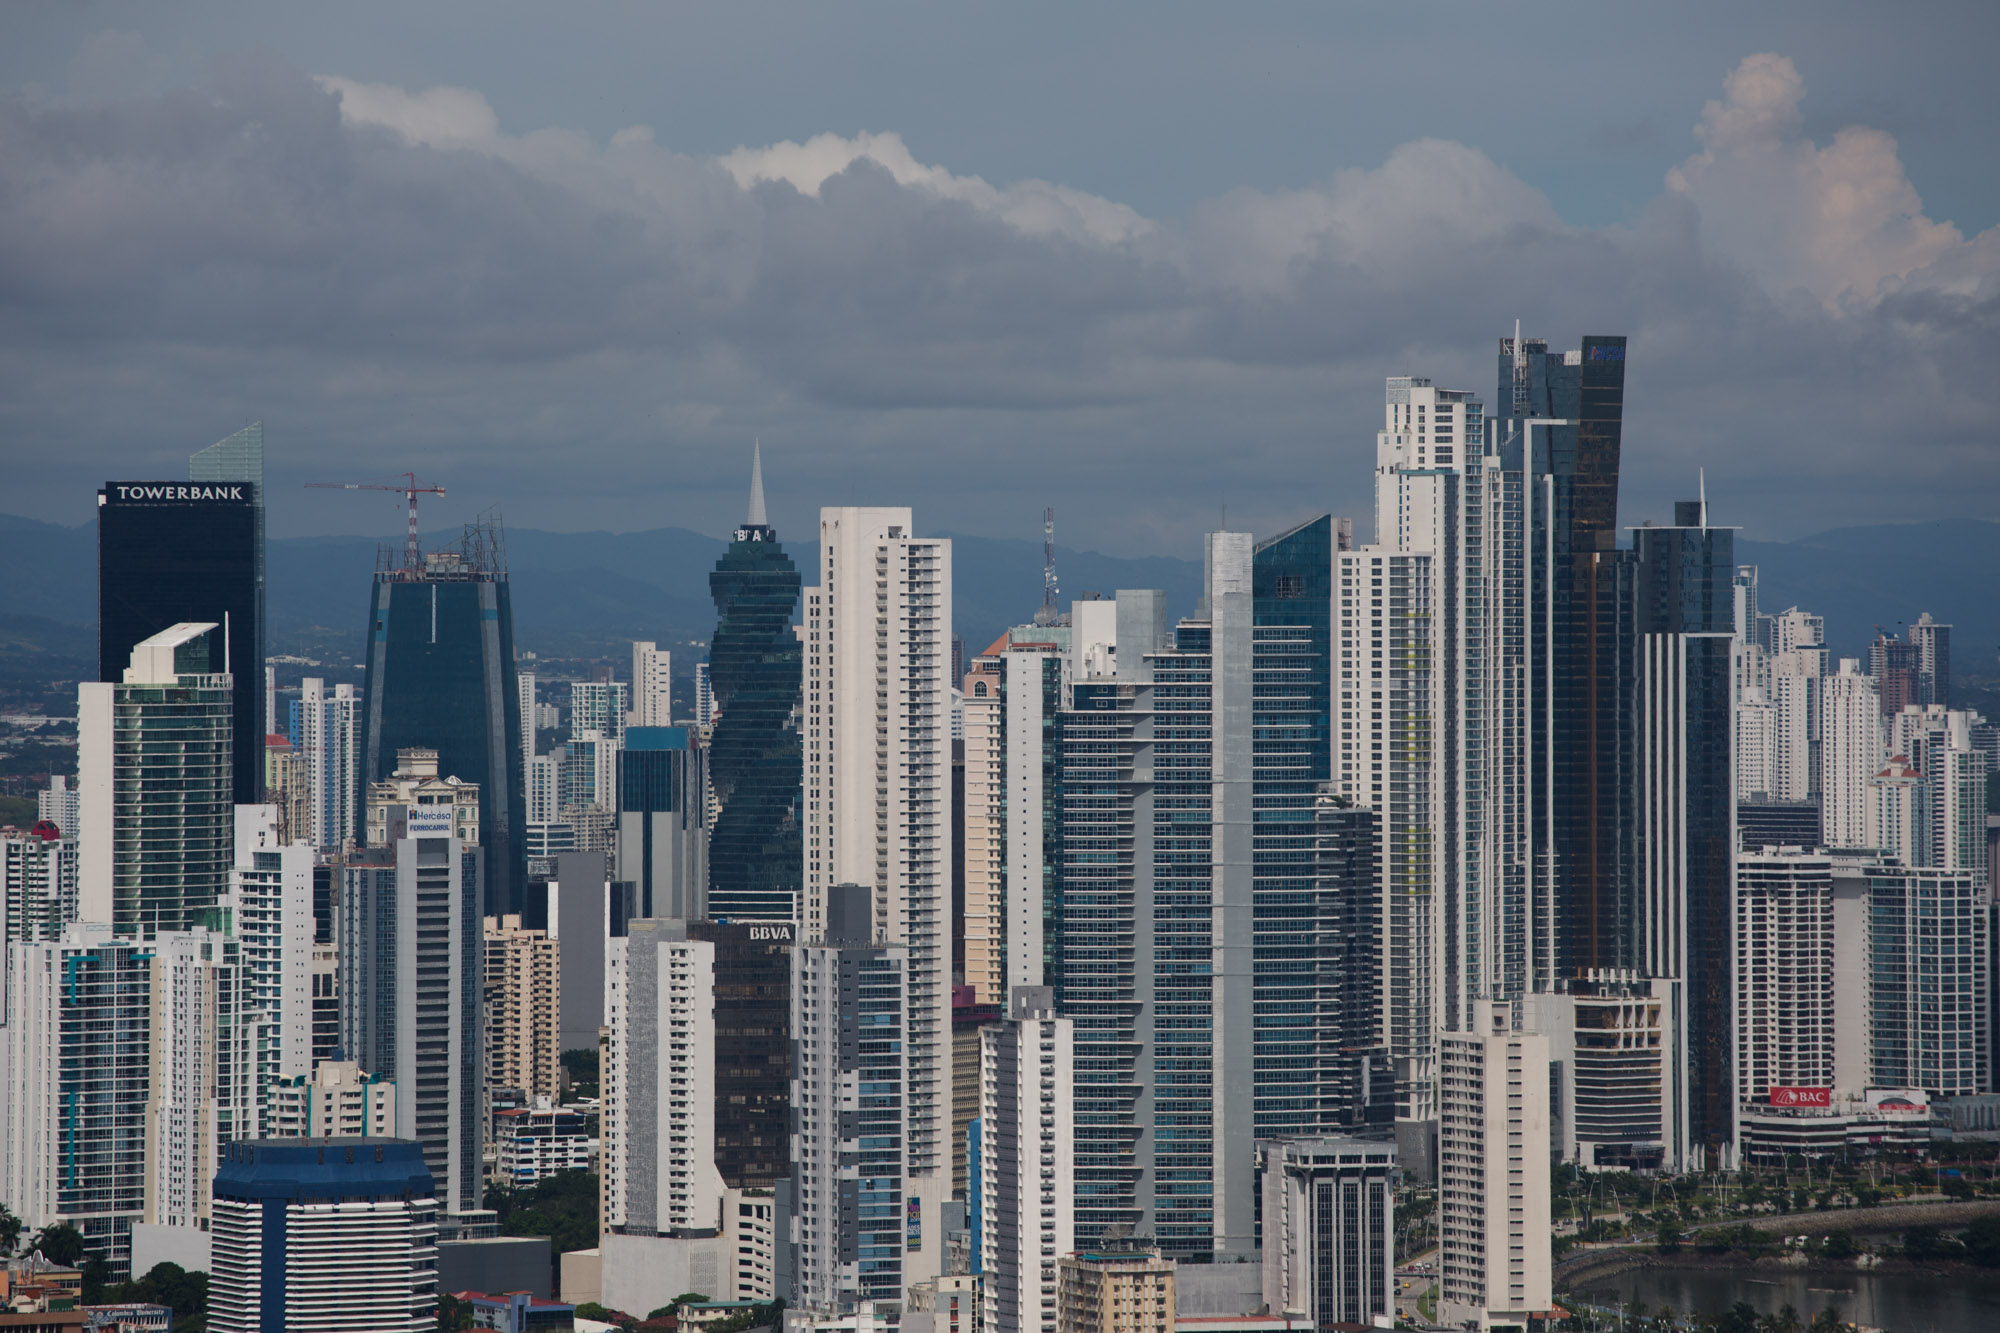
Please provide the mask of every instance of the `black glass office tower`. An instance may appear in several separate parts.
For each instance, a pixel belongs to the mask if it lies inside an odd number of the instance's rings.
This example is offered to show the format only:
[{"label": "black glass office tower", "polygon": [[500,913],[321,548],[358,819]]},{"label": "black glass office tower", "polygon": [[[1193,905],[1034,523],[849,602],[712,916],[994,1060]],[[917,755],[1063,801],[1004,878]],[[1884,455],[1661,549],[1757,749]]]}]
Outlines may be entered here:
[{"label": "black glass office tower", "polygon": [[524,783],[509,585],[493,534],[474,527],[460,549],[425,553],[420,566],[382,569],[375,576],[370,610],[358,808],[365,808],[366,785],[393,773],[400,748],[429,747],[438,750],[440,773],[478,784],[486,885],[483,910],[486,915],[520,911],[526,876],[523,830]]},{"label": "black glass office tower", "polygon": [[800,693],[802,649],[791,627],[802,579],[766,519],[760,458],[754,461],[749,513],[709,578],[719,620],[710,647],[710,681],[718,717],[708,747],[709,778],[719,808],[710,832],[708,913],[718,919],[793,920],[802,879],[801,839],[798,815],[802,777],[802,743],[790,720]]},{"label": "black glass office tower", "polygon": [[257,449],[235,448],[228,467],[203,466],[203,460],[252,432],[244,432],[194,456],[194,473],[250,472],[253,456],[255,476],[185,482],[112,482],[99,491],[99,681],[119,683],[137,643],[180,622],[227,624],[227,669],[233,673],[232,730],[236,739],[232,773],[233,802],[253,804],[263,797],[263,669],[265,649],[263,510],[261,479],[261,427],[254,427]]},{"label": "black glass office tower", "polygon": [[1734,530],[1709,526],[1705,499],[1677,503],[1674,525],[1634,528],[1635,610],[1639,679],[1634,716],[1642,760],[1633,768],[1634,804],[1639,813],[1641,920],[1637,944],[1642,974],[1680,979],[1681,1000],[1674,1027],[1687,1082],[1685,1138],[1695,1168],[1719,1166],[1734,1126],[1732,927],[1736,822],[1733,758]]},{"label": "black glass office tower", "polygon": [[1636,825],[1629,778],[1638,760],[1632,728],[1635,675],[1633,555],[1616,546],[1626,340],[1618,336],[1587,336],[1575,351],[1551,353],[1544,340],[1502,338],[1496,411],[1501,439],[1524,440],[1530,419],[1555,423],[1535,428],[1546,445],[1518,458],[1503,447],[1509,466],[1522,466],[1529,518],[1526,602],[1548,614],[1530,616],[1530,661],[1541,665],[1528,693],[1529,728],[1547,741],[1549,764],[1533,772],[1533,809],[1549,811],[1549,821],[1532,830],[1531,858],[1553,878],[1554,970],[1558,977],[1578,977],[1593,968],[1633,967],[1639,919]]},{"label": "black glass office tower", "polygon": [[790,987],[794,927],[791,922],[720,922],[701,920],[687,922],[688,938],[714,944],[715,1098],[715,1162],[726,1186],[733,1189],[772,1189],[778,1180],[791,1174],[790,1115],[791,1043]]}]

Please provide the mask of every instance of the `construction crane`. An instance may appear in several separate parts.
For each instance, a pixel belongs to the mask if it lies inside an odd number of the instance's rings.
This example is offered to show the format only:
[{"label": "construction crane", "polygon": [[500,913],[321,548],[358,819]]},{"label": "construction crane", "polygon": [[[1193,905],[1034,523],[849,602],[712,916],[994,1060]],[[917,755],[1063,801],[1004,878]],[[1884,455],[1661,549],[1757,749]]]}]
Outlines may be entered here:
[{"label": "construction crane", "polygon": [[340,489],[353,491],[366,490],[400,493],[407,497],[408,523],[405,557],[405,569],[412,571],[418,570],[420,563],[418,532],[418,494],[429,494],[442,497],[447,493],[442,486],[424,487],[417,485],[414,473],[403,473],[407,485],[396,485],[361,483],[307,483],[308,488]]}]

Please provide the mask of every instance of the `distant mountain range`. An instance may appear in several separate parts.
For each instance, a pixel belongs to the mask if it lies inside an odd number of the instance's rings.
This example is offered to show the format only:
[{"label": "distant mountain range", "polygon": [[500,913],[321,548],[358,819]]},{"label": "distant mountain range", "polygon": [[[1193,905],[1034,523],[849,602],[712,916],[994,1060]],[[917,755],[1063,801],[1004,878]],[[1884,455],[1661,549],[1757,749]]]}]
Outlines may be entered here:
[{"label": "distant mountain range", "polygon": [[[1763,608],[1774,613],[1795,604],[1824,615],[1835,655],[1860,655],[1877,625],[1893,629],[1924,611],[1954,625],[1954,663],[1958,672],[1991,675],[2000,641],[2000,523],[1962,519],[1838,529],[1790,542],[1737,541],[1738,562],[1759,565]],[[725,542],[681,527],[629,533],[563,533],[511,528],[506,536],[519,647],[548,656],[608,655],[632,637],[683,645],[706,641],[715,621],[706,578]],[[0,513],[0,652],[63,651],[87,639],[55,631],[58,625],[94,633],[96,602],[95,528],[70,528]],[[274,538],[267,550],[272,652],[304,640],[359,643],[380,540],[361,537]],[[953,535],[955,622],[970,652],[984,648],[1003,628],[1029,618],[1041,601],[1041,546],[1032,541]],[[1193,611],[1200,594],[1200,560],[1159,557],[1130,559],[1058,547],[1056,562],[1064,604],[1091,591],[1110,597],[1120,587],[1165,589],[1171,618]],[[794,543],[794,556],[811,582],[811,545]]]}]

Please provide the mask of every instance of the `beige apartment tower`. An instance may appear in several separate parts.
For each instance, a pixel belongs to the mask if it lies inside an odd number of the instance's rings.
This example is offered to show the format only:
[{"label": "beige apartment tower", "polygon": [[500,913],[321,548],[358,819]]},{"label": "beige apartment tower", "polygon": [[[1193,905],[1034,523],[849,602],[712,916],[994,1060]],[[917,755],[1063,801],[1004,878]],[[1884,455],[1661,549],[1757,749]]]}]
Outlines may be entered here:
[{"label": "beige apartment tower", "polygon": [[1162,1257],[1157,1248],[1124,1252],[1092,1251],[1063,1256],[1059,1262],[1059,1310],[1058,1333],[1172,1333],[1175,1328],[1175,1261]]},{"label": "beige apartment tower", "polygon": [[484,918],[484,959],[487,1000],[487,1069],[490,1089],[519,1089],[531,1099],[559,1100],[562,1091],[558,1031],[560,1010],[560,943],[544,931],[524,929],[518,914]]}]

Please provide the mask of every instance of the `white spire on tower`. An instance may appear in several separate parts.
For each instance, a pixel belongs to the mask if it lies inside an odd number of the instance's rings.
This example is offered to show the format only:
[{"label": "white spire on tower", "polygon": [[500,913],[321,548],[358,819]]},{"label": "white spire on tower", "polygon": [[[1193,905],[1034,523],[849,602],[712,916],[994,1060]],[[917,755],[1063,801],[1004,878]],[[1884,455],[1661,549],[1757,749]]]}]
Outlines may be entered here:
[{"label": "white spire on tower", "polygon": [[747,527],[763,527],[768,525],[761,467],[761,448],[760,440],[753,443],[753,467],[748,514],[746,521]]}]

